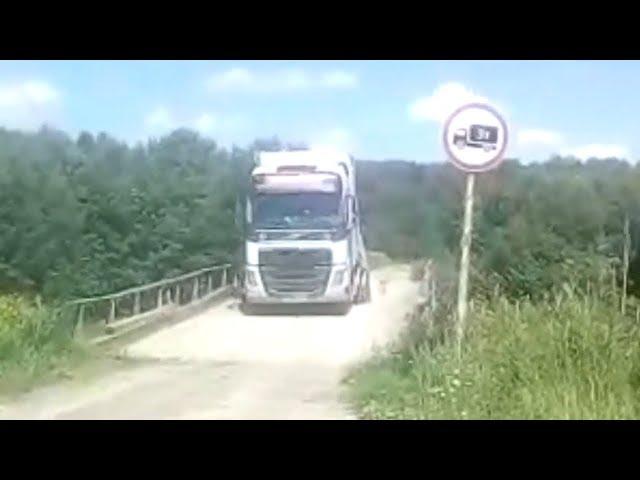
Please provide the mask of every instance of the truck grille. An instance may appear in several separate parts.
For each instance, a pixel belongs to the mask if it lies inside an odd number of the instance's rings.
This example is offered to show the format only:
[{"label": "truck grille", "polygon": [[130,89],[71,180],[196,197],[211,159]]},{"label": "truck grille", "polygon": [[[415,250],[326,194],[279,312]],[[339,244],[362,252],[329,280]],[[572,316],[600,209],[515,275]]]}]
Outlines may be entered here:
[{"label": "truck grille", "polygon": [[272,249],[270,250],[262,250],[259,255],[260,269],[261,278],[267,293],[273,296],[283,296],[300,294],[306,297],[320,296],[325,292],[331,269],[331,251],[327,249]]}]

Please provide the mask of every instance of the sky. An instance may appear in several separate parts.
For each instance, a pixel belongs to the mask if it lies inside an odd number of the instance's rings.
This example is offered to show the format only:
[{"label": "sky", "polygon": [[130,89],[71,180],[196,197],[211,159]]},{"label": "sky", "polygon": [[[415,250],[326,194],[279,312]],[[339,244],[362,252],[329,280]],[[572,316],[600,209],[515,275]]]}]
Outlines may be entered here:
[{"label": "sky", "polygon": [[0,126],[13,129],[35,130],[45,123],[75,136],[81,131],[104,132],[130,144],[163,135],[178,127],[189,127],[225,146],[246,146],[256,139],[277,136],[284,141],[302,141],[314,146],[329,146],[349,151],[359,158],[439,162],[447,159],[441,141],[443,122],[456,107],[470,101],[489,102],[504,115],[510,132],[506,156],[528,162],[544,160],[553,154],[572,155],[580,158],[617,156],[634,163],[640,155],[640,126],[636,118],[640,110],[640,61],[134,61],[0,61]]}]

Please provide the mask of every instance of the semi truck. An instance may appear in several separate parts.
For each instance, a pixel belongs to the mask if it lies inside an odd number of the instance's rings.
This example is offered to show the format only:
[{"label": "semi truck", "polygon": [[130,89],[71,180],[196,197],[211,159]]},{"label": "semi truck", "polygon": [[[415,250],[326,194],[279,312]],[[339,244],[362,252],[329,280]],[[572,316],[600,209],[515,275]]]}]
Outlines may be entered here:
[{"label": "semi truck", "polygon": [[371,298],[370,275],[361,227],[355,177],[355,163],[351,155],[339,151],[308,150],[257,152],[251,173],[245,207],[244,243],[239,274],[236,281],[242,310],[246,313],[259,313],[264,305],[302,304],[321,304],[335,308],[340,314],[346,314],[353,304],[369,302]]}]

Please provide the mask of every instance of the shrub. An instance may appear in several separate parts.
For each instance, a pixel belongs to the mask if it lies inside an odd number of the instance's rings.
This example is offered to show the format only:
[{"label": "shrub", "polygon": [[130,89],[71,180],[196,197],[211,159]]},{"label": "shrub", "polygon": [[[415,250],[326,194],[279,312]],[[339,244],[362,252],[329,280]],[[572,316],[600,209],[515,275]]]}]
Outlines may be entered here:
[{"label": "shrub", "polygon": [[13,295],[0,296],[0,389],[4,389],[12,381],[28,382],[47,373],[55,372],[70,356],[75,351],[71,339],[70,329],[65,317],[60,314],[59,310],[54,308],[37,306],[21,297]]},{"label": "shrub", "polygon": [[640,326],[628,318],[621,316],[615,304],[592,295],[579,294],[568,287],[545,302],[510,302],[501,296],[476,305],[469,319],[469,327],[459,359],[454,342],[446,339],[434,347],[425,341],[397,354],[380,357],[356,372],[353,398],[365,418],[532,419],[616,419],[637,418],[640,414]]}]

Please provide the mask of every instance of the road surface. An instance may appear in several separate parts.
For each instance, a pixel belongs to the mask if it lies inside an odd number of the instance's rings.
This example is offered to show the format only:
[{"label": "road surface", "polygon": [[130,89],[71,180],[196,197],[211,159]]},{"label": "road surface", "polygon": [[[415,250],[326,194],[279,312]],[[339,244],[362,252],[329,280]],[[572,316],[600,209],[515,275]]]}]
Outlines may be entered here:
[{"label": "road surface", "polygon": [[408,266],[389,266],[373,273],[373,303],[355,306],[347,316],[315,315],[243,316],[234,300],[229,300],[183,322],[160,331],[124,348],[121,353],[128,359],[123,367],[114,369],[88,381],[70,381],[36,390],[0,407],[0,418],[27,419],[351,419],[355,417],[340,400],[341,390],[340,383],[350,365],[366,357],[375,347],[385,345],[402,327],[405,315],[415,303],[418,285],[410,281]]}]

